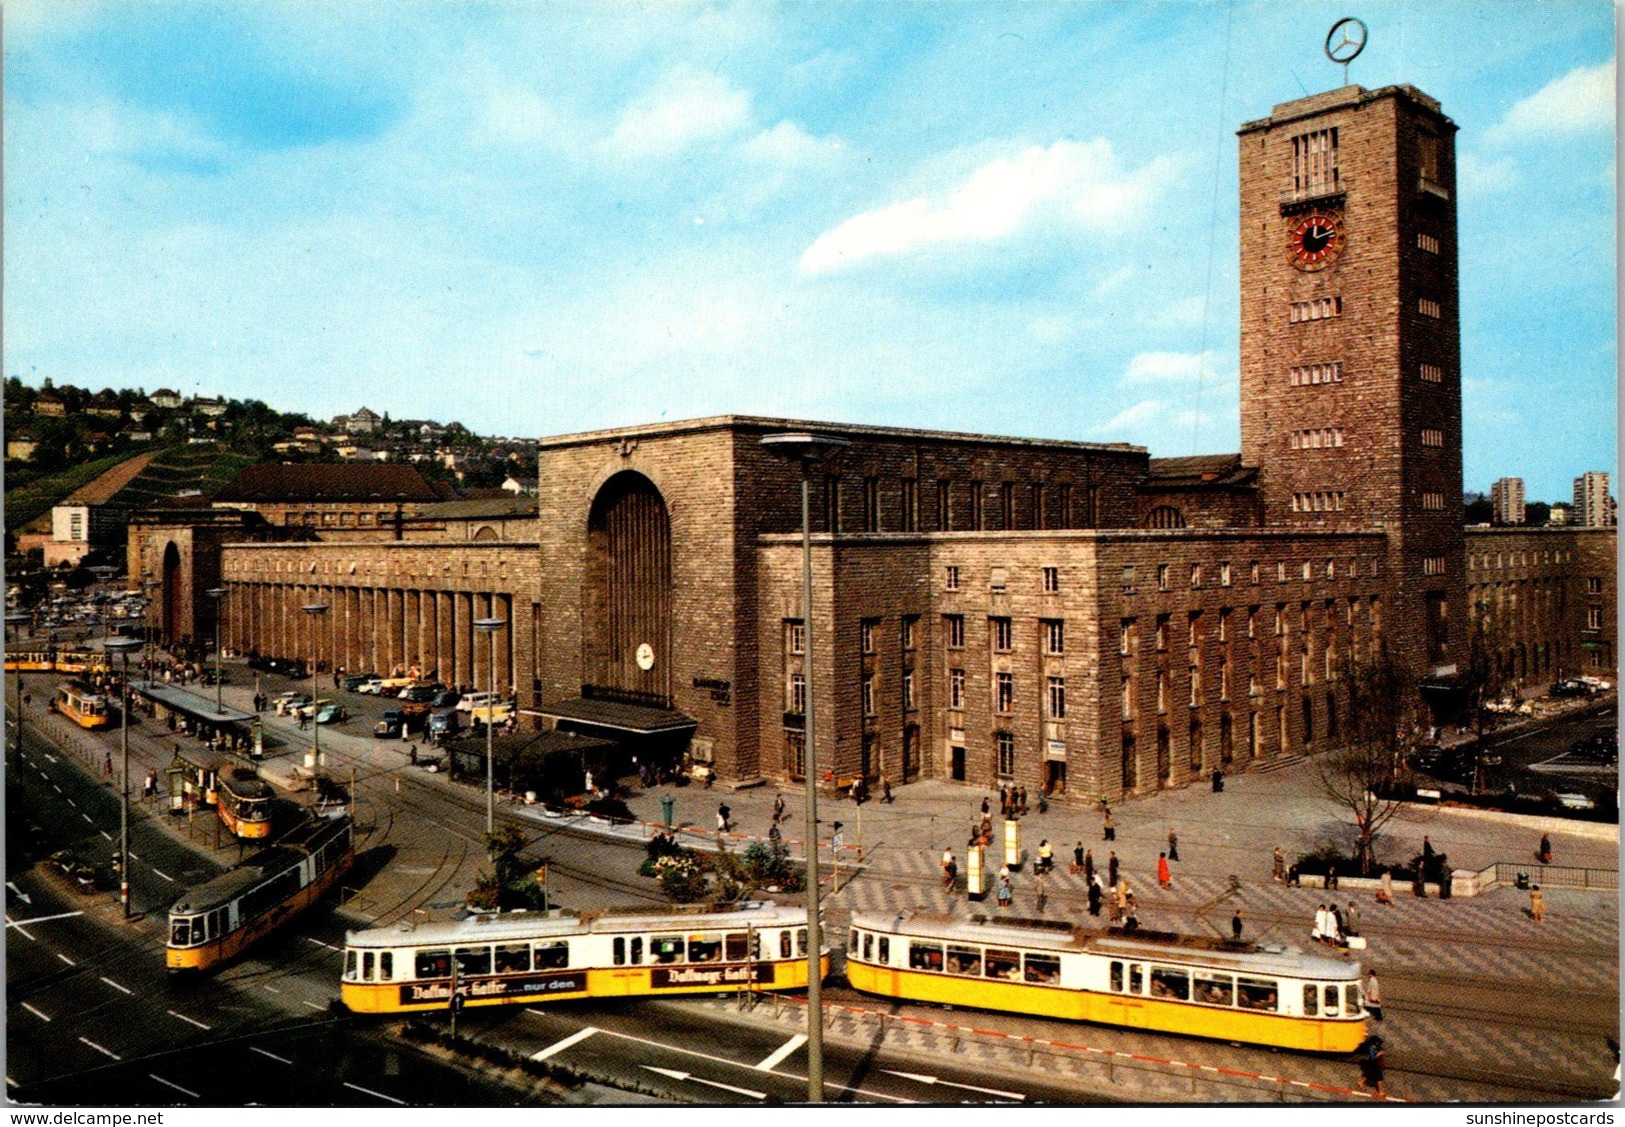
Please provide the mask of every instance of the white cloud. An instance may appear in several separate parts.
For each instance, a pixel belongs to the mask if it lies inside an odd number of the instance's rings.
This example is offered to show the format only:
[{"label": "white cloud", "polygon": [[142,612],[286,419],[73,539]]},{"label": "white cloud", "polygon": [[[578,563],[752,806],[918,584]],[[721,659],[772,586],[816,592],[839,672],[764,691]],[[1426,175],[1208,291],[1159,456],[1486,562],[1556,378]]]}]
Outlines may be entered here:
[{"label": "white cloud", "polygon": [[800,270],[812,274],[834,271],[873,258],[895,255],[931,245],[995,242],[1042,220],[1063,220],[1094,230],[1108,230],[1133,218],[1172,178],[1175,162],[1162,156],[1134,171],[1123,171],[1107,139],[1084,142],[1060,141],[1046,147],[1033,146],[1012,157],[999,157],[982,165],[956,186],[853,216],[818,237],[801,256]]},{"label": "white cloud", "polygon": [[730,138],[753,125],[749,94],[715,75],[680,68],[667,75],[652,91],[627,106],[606,144],[612,151],[630,156],[670,156],[693,146]]},{"label": "white cloud", "polygon": [[811,164],[828,158],[840,152],[843,146],[838,138],[813,138],[794,123],[786,120],[754,135],[742,146],[746,156],[764,163],[793,167]]},{"label": "white cloud", "polygon": [[1616,62],[1611,60],[1605,63],[1579,67],[1552,81],[1535,93],[1515,103],[1503,119],[1487,132],[1491,139],[1503,142],[1558,133],[1575,133],[1613,128],[1615,120]]},{"label": "white cloud", "polygon": [[1468,152],[1458,155],[1458,181],[1463,192],[1474,194],[1488,194],[1509,189],[1516,185],[1519,178],[1516,164],[1511,157],[1487,159]]},{"label": "white cloud", "polygon": [[1111,419],[1097,428],[1097,432],[1105,434],[1116,433],[1135,429],[1166,416],[1168,412],[1168,405],[1161,400],[1144,400],[1121,411]]},{"label": "white cloud", "polygon": [[1218,374],[1218,354],[1211,349],[1201,353],[1152,351],[1141,352],[1131,359],[1123,377],[1123,384],[1138,384],[1164,382],[1194,382],[1200,379],[1216,379]]}]

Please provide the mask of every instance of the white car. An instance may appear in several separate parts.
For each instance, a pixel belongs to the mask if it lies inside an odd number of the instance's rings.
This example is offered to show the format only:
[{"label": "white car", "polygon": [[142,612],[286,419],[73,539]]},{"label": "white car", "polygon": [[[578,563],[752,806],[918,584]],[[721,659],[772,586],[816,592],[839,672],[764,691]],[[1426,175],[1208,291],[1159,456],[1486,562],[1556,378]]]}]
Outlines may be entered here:
[{"label": "white car", "polygon": [[483,708],[491,702],[498,699],[495,694],[488,692],[477,692],[462,696],[455,707],[460,711],[472,713],[476,707]]},{"label": "white car", "polygon": [[1586,795],[1574,793],[1560,793],[1555,795],[1558,802],[1565,808],[1575,810],[1590,810],[1595,809],[1595,802]]},{"label": "white car", "polygon": [[377,677],[373,677],[357,686],[354,691],[361,694],[377,694],[382,686],[382,679]]}]

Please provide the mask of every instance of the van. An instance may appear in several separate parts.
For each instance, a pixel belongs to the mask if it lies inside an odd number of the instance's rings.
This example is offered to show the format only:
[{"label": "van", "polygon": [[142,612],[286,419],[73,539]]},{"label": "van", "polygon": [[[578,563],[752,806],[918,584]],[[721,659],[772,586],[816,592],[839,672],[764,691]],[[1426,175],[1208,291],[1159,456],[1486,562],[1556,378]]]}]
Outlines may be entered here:
[{"label": "van", "polygon": [[462,730],[462,718],[455,709],[446,709],[430,714],[428,725],[428,733],[431,738],[438,739],[457,735]]},{"label": "van", "polygon": [[495,695],[489,692],[476,692],[461,696],[455,707],[460,712],[472,712],[477,706],[482,708],[495,699]]}]

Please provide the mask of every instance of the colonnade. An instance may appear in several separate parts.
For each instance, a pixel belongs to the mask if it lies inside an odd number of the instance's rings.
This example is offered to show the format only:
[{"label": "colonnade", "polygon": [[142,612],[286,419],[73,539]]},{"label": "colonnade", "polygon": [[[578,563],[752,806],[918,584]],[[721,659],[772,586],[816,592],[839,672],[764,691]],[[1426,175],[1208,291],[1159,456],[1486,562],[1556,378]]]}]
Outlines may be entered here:
[{"label": "colonnade", "polygon": [[[309,584],[227,582],[222,633],[224,644],[236,652],[317,662],[326,668],[388,675],[414,669],[425,676],[433,670],[447,685],[471,685],[483,691],[491,682],[491,641],[474,629],[475,619],[498,617],[508,624],[495,632],[496,682],[501,693],[517,692],[519,685],[516,651],[515,599],[511,593]],[[328,611],[317,616],[303,612],[303,606],[324,603]]]}]

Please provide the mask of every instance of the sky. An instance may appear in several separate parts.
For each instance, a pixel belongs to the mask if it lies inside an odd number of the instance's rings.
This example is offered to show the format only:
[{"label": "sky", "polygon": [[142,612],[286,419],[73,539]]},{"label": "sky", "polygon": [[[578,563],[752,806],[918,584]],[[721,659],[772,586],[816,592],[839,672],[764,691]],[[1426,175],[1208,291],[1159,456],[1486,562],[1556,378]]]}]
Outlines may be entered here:
[{"label": "sky", "polygon": [[1371,31],[1347,78],[1369,88],[1406,81],[1437,97],[1457,124],[1466,488],[1522,475],[1531,500],[1565,500],[1582,470],[1616,471],[1615,10],[1604,2],[1124,3],[386,3],[111,3],[8,0],[4,8],[4,372],[26,380],[250,398],[322,418],[362,407],[525,438],[725,412],[1136,444],[1159,456],[1238,450],[1236,128],[1281,103],[1343,84],[1321,49],[1331,23],[1353,11]]}]

